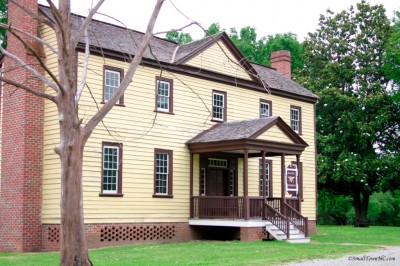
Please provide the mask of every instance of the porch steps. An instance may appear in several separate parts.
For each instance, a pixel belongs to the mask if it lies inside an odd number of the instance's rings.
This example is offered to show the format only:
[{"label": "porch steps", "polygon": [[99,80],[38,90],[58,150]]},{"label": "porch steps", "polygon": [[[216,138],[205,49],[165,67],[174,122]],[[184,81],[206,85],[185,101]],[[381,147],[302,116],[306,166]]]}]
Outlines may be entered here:
[{"label": "porch steps", "polygon": [[305,234],[299,230],[292,224],[290,224],[290,237],[291,238],[287,239],[286,234],[270,222],[267,222],[265,229],[268,232],[276,239],[280,241],[285,241],[291,243],[307,243],[311,242],[309,237],[305,237]]}]

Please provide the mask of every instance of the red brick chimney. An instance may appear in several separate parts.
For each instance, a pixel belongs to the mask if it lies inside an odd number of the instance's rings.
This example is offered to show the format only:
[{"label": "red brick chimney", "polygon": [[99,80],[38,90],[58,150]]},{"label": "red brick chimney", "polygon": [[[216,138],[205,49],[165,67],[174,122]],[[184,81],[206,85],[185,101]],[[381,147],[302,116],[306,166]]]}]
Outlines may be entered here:
[{"label": "red brick chimney", "polygon": [[271,67],[276,69],[279,72],[285,76],[289,78],[291,78],[291,56],[290,51],[284,50],[279,50],[281,51],[272,52],[270,62],[271,60]]},{"label": "red brick chimney", "polygon": [[[41,218],[41,205],[43,162],[43,152],[44,100],[14,86],[4,85],[1,92],[2,108],[0,123],[2,128],[1,167],[0,208],[0,251],[20,252],[25,251],[35,251],[41,248],[42,229]],[[43,84],[20,66],[16,67],[16,62],[6,56],[3,68],[3,72],[5,77],[29,86],[38,90],[43,90]],[[37,21],[33,19],[26,13],[9,1],[8,8],[8,23],[33,35],[37,35],[38,27]],[[26,50],[22,44],[12,34],[8,34],[8,45],[7,50],[38,70],[43,74],[34,55]],[[37,0],[17,0],[20,5],[33,11],[38,12],[38,5]],[[28,40],[34,44],[34,40]]]}]

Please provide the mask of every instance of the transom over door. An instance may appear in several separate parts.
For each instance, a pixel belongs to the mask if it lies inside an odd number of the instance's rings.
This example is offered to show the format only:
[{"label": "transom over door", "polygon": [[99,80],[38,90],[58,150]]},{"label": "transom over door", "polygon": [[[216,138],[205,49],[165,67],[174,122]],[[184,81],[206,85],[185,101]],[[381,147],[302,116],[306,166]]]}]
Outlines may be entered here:
[{"label": "transom over door", "polygon": [[207,171],[206,188],[206,195],[209,196],[229,196],[229,171],[226,169],[208,169]]}]

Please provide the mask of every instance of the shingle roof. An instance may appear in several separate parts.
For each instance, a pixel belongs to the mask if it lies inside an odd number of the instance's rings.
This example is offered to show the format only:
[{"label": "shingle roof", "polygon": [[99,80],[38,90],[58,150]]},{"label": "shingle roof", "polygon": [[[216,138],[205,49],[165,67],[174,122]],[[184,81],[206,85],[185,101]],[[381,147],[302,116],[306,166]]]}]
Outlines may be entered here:
[{"label": "shingle roof", "polygon": [[256,64],[252,63],[253,68],[256,70],[259,75],[265,82],[269,87],[278,90],[304,96],[313,98],[318,99],[318,96],[309,91],[305,88],[301,86],[297,83],[281,74],[276,70],[271,68]]},{"label": "shingle roof", "polygon": [[262,129],[268,126],[273,124],[278,118],[277,116],[272,116],[274,117],[263,118],[241,121],[220,123],[201,133],[187,142],[188,144],[191,143],[213,142],[220,141],[229,140],[246,139],[251,137]]},{"label": "shingle roof", "polygon": [[[134,55],[144,35],[143,33],[96,20],[93,20],[88,29],[88,33],[91,46],[100,52],[103,49],[126,54],[128,59],[130,55]],[[179,66],[180,61],[193,54],[206,48],[213,42],[219,39],[224,33],[209,36],[197,41],[186,44],[180,46],[176,43],[159,38],[153,37],[150,43],[151,49],[145,51],[144,57],[149,59],[158,60],[165,63],[172,63],[176,62]],[[256,64],[250,64],[254,69],[270,88],[280,91],[317,99],[317,96],[295,82],[281,74],[276,70]],[[77,15],[72,15],[72,34],[76,33],[84,18]],[[49,7],[39,6],[40,10],[49,17],[52,17]],[[79,42],[85,43],[84,37]]]}]

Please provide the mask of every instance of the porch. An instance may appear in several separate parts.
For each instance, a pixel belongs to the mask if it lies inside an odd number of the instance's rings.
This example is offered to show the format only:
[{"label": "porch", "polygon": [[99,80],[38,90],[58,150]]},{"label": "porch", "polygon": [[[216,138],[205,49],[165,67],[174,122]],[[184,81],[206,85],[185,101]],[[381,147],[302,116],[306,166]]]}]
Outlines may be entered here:
[{"label": "porch", "polygon": [[[201,133],[186,143],[190,151],[190,219],[189,224],[194,225],[227,226],[240,227],[254,223],[260,224],[268,230],[268,224],[283,234],[288,240],[293,229],[301,231],[306,238],[308,234],[308,219],[301,214],[301,203],[303,198],[301,174],[300,157],[307,145],[301,137],[297,134],[279,117],[270,117],[268,118],[218,124],[208,130]],[[273,191],[267,183],[267,157],[280,157],[280,190]],[[259,196],[254,195],[254,180],[259,180]],[[259,167],[255,168],[254,162],[249,168],[250,158],[259,158]],[[199,185],[199,195],[194,195],[194,175]],[[294,162],[291,158],[290,166],[286,167],[286,156],[296,157]],[[253,190],[249,195],[249,182],[253,183]],[[194,158],[195,154],[200,155],[196,160],[196,167]],[[238,181],[239,173],[242,173],[242,180]],[[277,141],[276,136],[281,136],[282,141]],[[271,197],[276,193],[282,197]],[[255,176],[255,170],[260,172]],[[195,168],[200,170],[194,173]],[[269,134],[268,130],[274,133]]]}]

